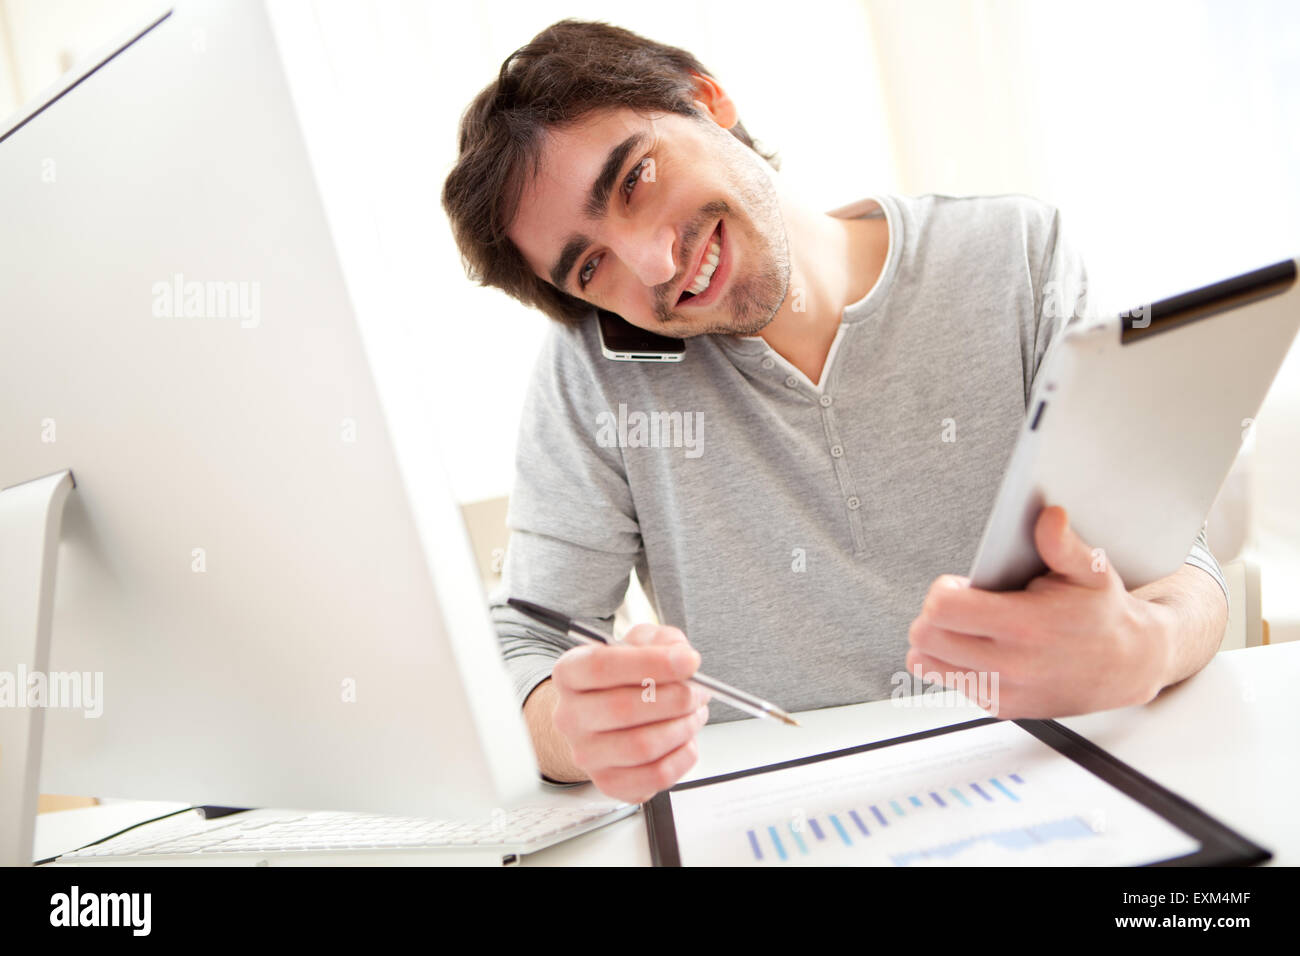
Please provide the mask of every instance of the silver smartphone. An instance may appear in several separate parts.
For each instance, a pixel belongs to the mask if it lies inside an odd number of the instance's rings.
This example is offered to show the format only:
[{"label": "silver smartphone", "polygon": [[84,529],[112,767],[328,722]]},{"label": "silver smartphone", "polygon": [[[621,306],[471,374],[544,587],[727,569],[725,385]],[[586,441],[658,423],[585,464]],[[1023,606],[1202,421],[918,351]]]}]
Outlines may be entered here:
[{"label": "silver smartphone", "polygon": [[645,362],[680,362],[685,352],[686,341],[659,335],[633,325],[614,313],[602,309],[597,310],[598,330],[602,352],[607,359],[618,361]]}]

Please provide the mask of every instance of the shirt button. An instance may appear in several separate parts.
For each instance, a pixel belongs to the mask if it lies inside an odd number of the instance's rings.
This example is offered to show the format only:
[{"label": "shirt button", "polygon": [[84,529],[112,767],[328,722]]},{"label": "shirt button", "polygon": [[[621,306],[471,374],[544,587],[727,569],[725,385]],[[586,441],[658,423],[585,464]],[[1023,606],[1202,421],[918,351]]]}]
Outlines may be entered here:
[{"label": "shirt button", "polygon": [[857,510],[860,506],[860,501],[857,496],[853,496],[848,498],[846,503],[848,508],[851,510]]},{"label": "shirt button", "polygon": [[839,458],[843,456],[843,451],[842,446],[838,445],[831,446],[830,452],[833,458]]},{"label": "shirt button", "polygon": [[822,407],[829,407],[832,403],[832,398],[827,395],[822,395],[819,400]]},{"label": "shirt button", "polygon": [[785,383],[787,387],[794,387],[798,384],[797,379],[792,376],[786,377]]},{"label": "shirt button", "polygon": [[770,358],[765,358],[761,363],[763,368],[769,370],[773,368],[775,364],[774,360]]}]

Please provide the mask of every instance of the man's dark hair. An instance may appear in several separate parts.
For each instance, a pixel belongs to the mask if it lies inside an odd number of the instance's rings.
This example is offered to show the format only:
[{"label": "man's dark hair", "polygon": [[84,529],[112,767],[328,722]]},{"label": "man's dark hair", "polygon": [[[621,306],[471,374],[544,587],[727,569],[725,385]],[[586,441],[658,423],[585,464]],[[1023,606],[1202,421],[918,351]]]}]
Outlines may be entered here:
[{"label": "man's dark hair", "polygon": [[[524,171],[539,172],[542,134],[547,128],[562,129],[597,109],[625,107],[642,113],[667,112],[701,119],[693,103],[696,93],[692,73],[712,76],[692,54],[606,23],[564,19],[548,27],[504,60],[496,79],[477,95],[460,119],[458,159],[443,187],[442,200],[468,276],[483,286],[498,288],[564,324],[577,324],[593,312],[592,305],[561,290],[535,275],[506,232],[517,211],[526,181]],[[759,150],[740,121],[729,132],[777,168],[776,156]]]}]

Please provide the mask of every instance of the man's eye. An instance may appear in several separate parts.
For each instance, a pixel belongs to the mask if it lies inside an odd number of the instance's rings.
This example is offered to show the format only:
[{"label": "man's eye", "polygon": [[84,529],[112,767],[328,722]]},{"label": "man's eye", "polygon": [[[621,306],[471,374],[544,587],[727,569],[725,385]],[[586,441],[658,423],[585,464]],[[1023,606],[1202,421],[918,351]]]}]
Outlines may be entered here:
[{"label": "man's eye", "polygon": [[[623,184],[624,193],[629,199],[637,184],[640,180],[646,167],[651,161],[650,157],[646,157],[639,162],[630,172]],[[602,256],[597,256],[585,263],[580,271],[578,277],[580,288],[584,289],[594,276],[595,266]]]},{"label": "man's eye", "polygon": [[624,187],[626,194],[630,197],[631,193],[635,190],[637,182],[640,180],[644,169],[650,161],[649,156],[639,162],[631,171],[624,183]]}]

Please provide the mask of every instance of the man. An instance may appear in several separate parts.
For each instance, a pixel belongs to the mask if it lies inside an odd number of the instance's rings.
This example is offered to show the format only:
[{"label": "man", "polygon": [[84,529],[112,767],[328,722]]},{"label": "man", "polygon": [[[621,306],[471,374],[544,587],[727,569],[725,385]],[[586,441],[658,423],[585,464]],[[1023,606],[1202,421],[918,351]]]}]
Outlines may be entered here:
[{"label": "man", "polygon": [[[689,54],[604,24],[562,20],[511,56],[462,117],[459,158],[442,196],[469,273],[557,320],[537,364],[522,421],[503,585],[493,596],[493,615],[545,778],[560,782],[590,779],[609,796],[638,802],[678,780],[697,761],[696,733],[709,717],[707,697],[684,682],[705,659],[708,673],[795,711],[886,697],[907,672],[998,675],[998,696],[978,703],[1002,717],[1050,717],[1142,703],[1203,667],[1223,639],[1227,589],[1202,537],[1179,572],[1130,593],[1095,548],[1073,533],[1061,508],[1044,509],[1035,538],[1049,572],[1014,594],[983,592],[947,572],[969,568],[1046,350],[1085,292],[1085,272],[1061,234],[1055,210],[1028,198],[876,197],[822,214],[793,202],[749,136],[724,88]],[[634,626],[621,646],[571,649],[503,604],[512,595],[608,625],[635,567],[665,626]],[[640,328],[689,341],[681,364],[612,363],[600,351],[592,307],[610,310]],[[715,702],[715,720],[743,716]]]}]

